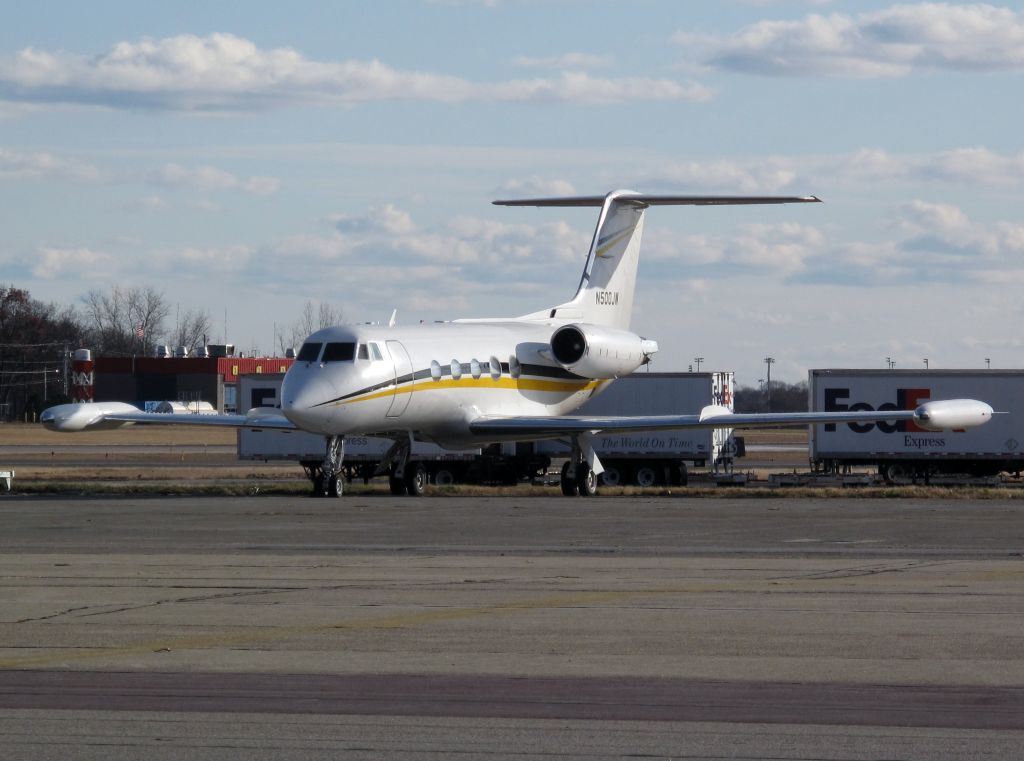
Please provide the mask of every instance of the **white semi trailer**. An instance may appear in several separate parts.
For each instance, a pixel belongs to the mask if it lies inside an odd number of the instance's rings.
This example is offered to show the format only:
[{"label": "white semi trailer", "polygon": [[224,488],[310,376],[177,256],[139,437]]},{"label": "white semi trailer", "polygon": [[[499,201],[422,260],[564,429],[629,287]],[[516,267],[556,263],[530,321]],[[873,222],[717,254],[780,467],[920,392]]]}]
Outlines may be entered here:
[{"label": "white semi trailer", "polygon": [[809,399],[811,411],[833,411],[881,409],[912,409],[928,399],[974,398],[987,402],[998,412],[988,424],[970,430],[937,432],[920,429],[910,421],[887,423],[858,423],[811,426],[810,457],[815,469],[836,473],[848,466],[873,466],[888,482],[937,474],[994,475],[1003,472],[1018,473],[1024,469],[1024,370],[898,370],[818,369],[809,371]]},{"label": "white semi trailer", "polygon": [[[683,485],[687,478],[687,462],[699,467],[708,465],[715,470],[730,470],[742,442],[733,437],[731,429],[681,429],[677,430],[626,434],[616,433],[598,434],[593,443],[605,469],[602,479],[606,485],[629,484],[648,486],[662,484]],[[578,414],[601,416],[627,415],[696,414],[706,405],[714,404],[733,409],[734,374],[729,372],[683,373],[650,373],[641,371],[617,380],[606,390],[583,405]],[[553,458],[567,457],[570,451],[567,442],[543,441],[536,444],[536,450]]]},{"label": "white semi trailer", "polygon": [[[606,469],[605,484],[630,483],[645,485],[685,483],[688,463],[730,469],[739,446],[729,430],[686,429],[653,433],[598,435],[594,445]],[[619,415],[694,414],[710,403],[733,408],[733,376],[732,372],[676,373],[637,373],[619,379],[580,408],[578,414]],[[415,442],[411,458],[424,464],[434,483],[444,484],[459,481],[491,483],[512,483],[544,474],[552,460],[569,455],[568,444],[557,441],[506,443],[456,453],[429,443]],[[322,436],[302,432],[238,429],[238,457],[243,460],[288,460],[300,462],[313,479],[323,458],[325,444]],[[345,473],[347,478],[371,478],[392,441],[370,437],[347,437],[345,443]],[[239,378],[238,395],[240,409],[278,406],[281,374],[246,375]]]}]

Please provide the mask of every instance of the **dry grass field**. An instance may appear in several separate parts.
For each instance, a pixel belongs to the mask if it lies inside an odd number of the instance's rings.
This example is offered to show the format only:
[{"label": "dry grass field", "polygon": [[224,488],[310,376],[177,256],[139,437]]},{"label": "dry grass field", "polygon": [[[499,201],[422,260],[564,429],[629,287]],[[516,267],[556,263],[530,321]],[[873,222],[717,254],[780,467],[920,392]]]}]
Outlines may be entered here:
[{"label": "dry grass field", "polygon": [[0,446],[11,445],[94,445],[144,446],[159,445],[235,445],[236,432],[232,429],[192,426],[160,426],[136,425],[114,430],[84,432],[68,434],[49,431],[39,424],[7,423],[0,425]]}]

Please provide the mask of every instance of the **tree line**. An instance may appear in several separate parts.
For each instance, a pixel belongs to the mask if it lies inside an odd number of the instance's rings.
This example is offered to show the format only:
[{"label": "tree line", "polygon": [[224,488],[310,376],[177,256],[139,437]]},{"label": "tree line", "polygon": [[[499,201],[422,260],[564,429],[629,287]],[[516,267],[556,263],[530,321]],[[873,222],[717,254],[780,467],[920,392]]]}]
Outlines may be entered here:
[{"label": "tree line", "polygon": [[789,384],[784,382],[772,381],[769,391],[764,383],[758,388],[739,386],[734,393],[734,408],[736,413],[791,412],[803,412],[808,411],[808,386],[806,381],[794,384]]},{"label": "tree line", "polygon": [[91,290],[76,307],[34,299],[27,290],[0,283],[0,420],[20,420],[28,412],[38,412],[47,406],[67,401],[66,372],[69,362],[68,354],[78,348],[86,347],[101,355],[153,355],[158,344],[187,347],[192,350],[204,344],[210,331],[211,320],[207,312],[187,309],[170,327],[172,305],[163,293],[152,287],[112,287],[107,291]]},{"label": "tree line", "polygon": [[[209,343],[213,321],[207,311],[196,309],[178,310],[163,292],[151,286],[131,287],[114,286],[107,290],[90,290],[75,307],[34,299],[29,292],[14,285],[0,283],[0,420],[22,420],[25,415],[68,400],[65,390],[65,369],[70,362],[68,354],[78,348],[89,348],[98,356],[153,356],[158,345],[187,348],[190,354]],[[307,302],[295,322],[281,328],[275,338],[281,352],[298,344],[315,330],[344,322],[342,311],[327,304]]]}]

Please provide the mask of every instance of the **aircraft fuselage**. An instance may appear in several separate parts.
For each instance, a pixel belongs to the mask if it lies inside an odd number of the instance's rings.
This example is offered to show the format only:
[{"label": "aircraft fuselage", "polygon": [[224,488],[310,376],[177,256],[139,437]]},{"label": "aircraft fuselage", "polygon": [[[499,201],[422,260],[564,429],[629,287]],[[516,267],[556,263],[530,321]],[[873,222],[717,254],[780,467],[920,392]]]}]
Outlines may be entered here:
[{"label": "aircraft fuselage", "polygon": [[312,333],[284,380],[281,395],[282,413],[299,428],[327,435],[375,434],[405,431],[438,443],[471,446],[474,440],[469,431],[469,422],[484,416],[564,415],[578,408],[608,382],[575,375],[551,359],[550,338],[560,324],[510,321],[506,322],[447,322],[396,328],[373,326],[339,326]]}]

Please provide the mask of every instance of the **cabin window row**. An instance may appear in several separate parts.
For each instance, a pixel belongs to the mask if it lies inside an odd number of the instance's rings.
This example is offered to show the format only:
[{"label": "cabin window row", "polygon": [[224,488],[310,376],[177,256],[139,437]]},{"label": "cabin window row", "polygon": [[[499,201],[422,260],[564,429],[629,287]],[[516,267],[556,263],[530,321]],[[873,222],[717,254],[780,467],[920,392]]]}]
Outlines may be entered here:
[{"label": "cabin window row", "polygon": [[521,374],[521,365],[518,359],[513,354],[506,363],[502,363],[495,355],[484,361],[473,358],[469,363],[463,363],[456,359],[452,359],[450,363],[443,364],[434,359],[429,367],[432,381],[439,381],[445,376],[449,376],[454,380],[459,380],[467,374],[475,380],[479,379],[485,374],[489,375],[495,381],[499,380],[503,374],[507,374],[514,379],[518,379]]},{"label": "cabin window row", "polygon": [[379,345],[373,342],[357,344],[353,342],[330,342],[325,345],[318,342],[308,342],[303,344],[297,356],[297,361],[304,362],[315,362],[319,359],[320,363],[347,362],[357,359],[362,360],[383,361],[383,355]]}]

